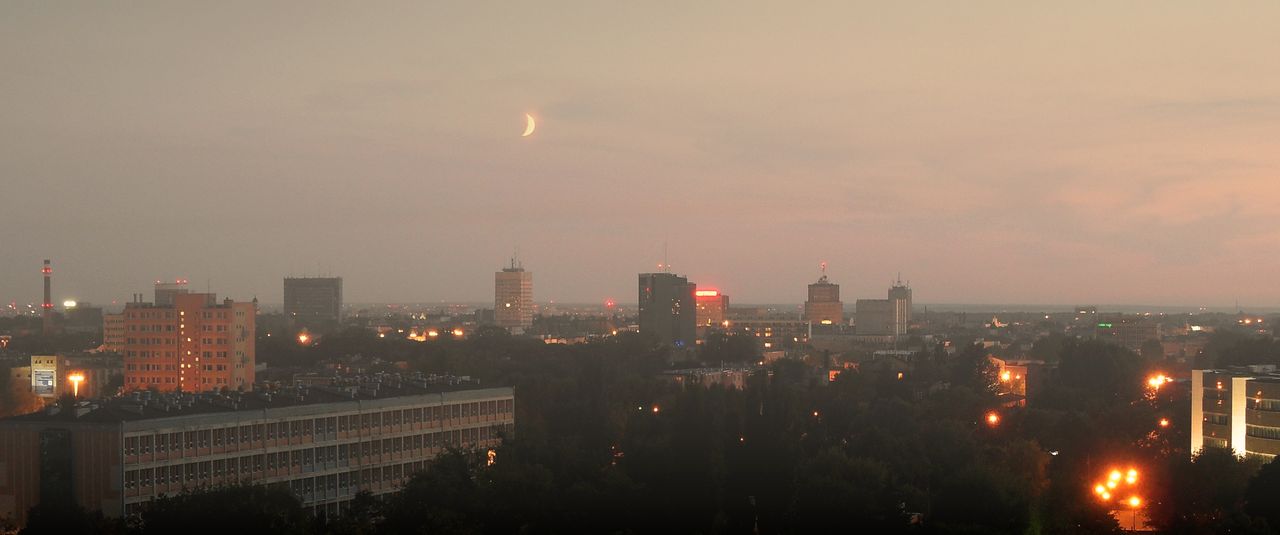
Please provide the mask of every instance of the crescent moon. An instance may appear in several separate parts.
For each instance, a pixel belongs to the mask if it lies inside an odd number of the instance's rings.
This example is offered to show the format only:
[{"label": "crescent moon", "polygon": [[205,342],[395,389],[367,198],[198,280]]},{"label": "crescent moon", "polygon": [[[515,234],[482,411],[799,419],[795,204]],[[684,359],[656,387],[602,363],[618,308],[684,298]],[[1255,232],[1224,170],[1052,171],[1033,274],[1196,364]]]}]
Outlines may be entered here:
[{"label": "crescent moon", "polygon": [[536,127],[535,121],[532,115],[526,113],[527,125],[522,137],[527,137],[531,135],[534,131]]}]

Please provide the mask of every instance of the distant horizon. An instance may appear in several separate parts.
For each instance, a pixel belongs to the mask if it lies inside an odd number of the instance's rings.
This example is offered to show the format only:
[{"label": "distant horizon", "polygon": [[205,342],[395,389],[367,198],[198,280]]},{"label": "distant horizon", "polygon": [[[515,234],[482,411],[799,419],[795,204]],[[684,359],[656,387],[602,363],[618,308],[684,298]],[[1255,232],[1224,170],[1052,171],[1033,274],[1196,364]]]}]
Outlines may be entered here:
[{"label": "distant horizon", "polygon": [[7,4],[0,28],[0,85],[8,105],[0,137],[1,227],[0,299],[27,303],[40,300],[39,261],[53,260],[55,298],[118,303],[156,278],[184,277],[223,296],[279,302],[282,275],[342,274],[347,297],[367,302],[488,296],[494,272],[517,256],[535,277],[535,297],[576,302],[631,299],[636,274],[666,263],[689,280],[758,302],[796,302],[825,265],[846,296],[880,297],[897,272],[921,295],[942,302],[1233,303],[1236,299],[1279,304],[1280,136],[1279,3],[1202,5],[1141,2],[1062,6],[1037,3],[822,3],[799,8],[740,2],[585,4],[554,1],[534,4],[388,2],[375,11],[361,5],[32,2]]}]

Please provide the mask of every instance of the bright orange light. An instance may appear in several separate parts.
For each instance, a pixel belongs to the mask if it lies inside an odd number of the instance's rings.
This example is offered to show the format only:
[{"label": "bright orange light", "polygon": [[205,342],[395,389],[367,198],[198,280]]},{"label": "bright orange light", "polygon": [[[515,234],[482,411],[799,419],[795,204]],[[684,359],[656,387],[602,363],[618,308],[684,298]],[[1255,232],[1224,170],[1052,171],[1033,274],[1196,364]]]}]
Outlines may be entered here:
[{"label": "bright orange light", "polygon": [[463,336],[463,330],[461,329],[454,329],[451,334],[455,337],[459,337]]},{"label": "bright orange light", "polygon": [[1112,470],[1107,478],[1111,481],[1119,481],[1124,475],[1118,470]]},{"label": "bright orange light", "polygon": [[78,397],[78,390],[80,383],[85,380],[84,374],[76,372],[78,373],[73,373],[67,376],[67,380],[72,383],[73,387],[73,396]]},{"label": "bright orange light", "polygon": [[310,336],[306,333],[298,333],[297,339],[299,344],[306,345],[311,340]]},{"label": "bright orange light", "polygon": [[657,413],[659,413],[660,409],[657,405],[654,405],[652,408],[652,412],[656,414]]},{"label": "bright orange light", "polygon": [[1108,481],[1105,485],[1110,489],[1116,489],[1118,482],[1113,480],[1114,481]]},{"label": "bright orange light", "polygon": [[814,417],[818,417],[820,413],[818,413],[820,412],[816,410],[812,412],[812,414]]},{"label": "bright orange light", "polygon": [[1096,486],[1095,486],[1094,490],[1095,494],[1101,495],[1105,493],[1106,493],[1107,489],[1104,485],[1100,484]]},{"label": "bright orange light", "polygon": [[439,332],[436,330],[429,330],[427,334],[428,337],[434,338],[439,336]]},{"label": "bright orange light", "polygon": [[710,289],[712,290],[695,290],[695,297],[714,297],[719,295],[718,290]]},{"label": "bright orange light", "polygon": [[897,375],[897,380],[902,380],[904,377],[904,373],[902,372],[898,372]]},{"label": "bright orange light", "polygon": [[1162,427],[1167,427],[1170,425],[1170,421],[1166,418],[1161,418],[1159,421],[1159,425]]},{"label": "bright orange light", "polygon": [[1110,500],[1111,498],[1111,494],[1108,492],[1104,492],[1102,495],[1102,499],[1105,500]]},{"label": "bright orange light", "polygon": [[995,426],[999,424],[1000,420],[1000,416],[995,412],[989,412],[986,416],[987,423],[991,426]]},{"label": "bright orange light", "polygon": [[1007,382],[1011,380],[1011,374],[1009,371],[1005,371],[1000,374],[1000,380],[1003,382]]},{"label": "bright orange light", "polygon": [[823,325],[829,325],[833,324],[833,321],[829,319],[824,319],[819,322]]},{"label": "bright orange light", "polygon": [[1138,496],[1134,496],[1129,498],[1127,502],[1130,507],[1136,508],[1142,505],[1142,501]]}]

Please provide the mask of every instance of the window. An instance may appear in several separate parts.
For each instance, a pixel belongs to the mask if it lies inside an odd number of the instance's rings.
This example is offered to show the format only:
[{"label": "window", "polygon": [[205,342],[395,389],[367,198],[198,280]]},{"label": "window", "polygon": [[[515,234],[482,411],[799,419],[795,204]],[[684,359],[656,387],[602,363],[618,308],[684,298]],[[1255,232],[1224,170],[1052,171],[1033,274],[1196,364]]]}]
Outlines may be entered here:
[{"label": "window", "polygon": [[1204,422],[1219,425],[1229,425],[1229,416],[1222,414],[1209,413],[1205,413]]},{"label": "window", "polygon": [[1262,438],[1272,440],[1280,440],[1280,428],[1263,426],[1247,425],[1247,431],[1246,433],[1248,436]]}]

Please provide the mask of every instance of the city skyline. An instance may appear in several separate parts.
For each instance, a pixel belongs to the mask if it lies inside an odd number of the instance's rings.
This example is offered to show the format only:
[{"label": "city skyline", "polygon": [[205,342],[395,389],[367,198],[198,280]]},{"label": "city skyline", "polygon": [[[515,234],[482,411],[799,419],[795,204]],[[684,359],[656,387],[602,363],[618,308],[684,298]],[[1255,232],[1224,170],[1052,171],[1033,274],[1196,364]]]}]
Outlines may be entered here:
[{"label": "city skyline", "polygon": [[1175,306],[1266,306],[1280,302],[1280,287],[1270,282],[1278,268],[1280,175],[1280,46],[1270,25],[1280,6],[1261,2],[1204,9],[1195,4],[1146,2],[1072,7],[984,3],[928,7],[830,2],[803,10],[709,2],[700,4],[512,6],[390,4],[377,12],[358,6],[305,6],[39,3],[8,6],[0,27],[0,87],[9,105],[0,142],[0,173],[4,178],[0,300],[39,303],[38,261],[54,259],[54,296],[106,304],[148,289],[153,279],[190,278],[193,289],[278,303],[282,276],[331,273],[346,278],[348,302],[486,301],[492,271],[515,245],[538,278],[539,299],[572,302],[629,301],[635,274],[653,270],[668,243],[673,270],[702,285],[723,288],[739,303],[796,303],[824,260],[847,297],[878,296],[895,272],[908,273],[924,303],[1132,303]]}]

